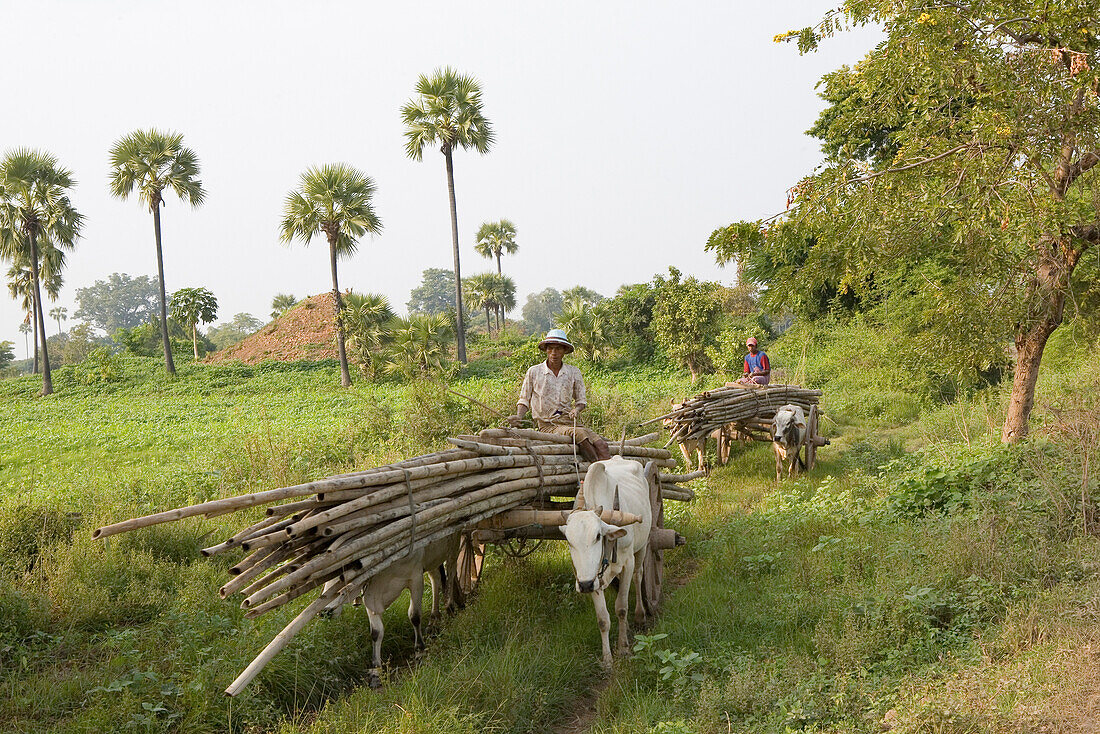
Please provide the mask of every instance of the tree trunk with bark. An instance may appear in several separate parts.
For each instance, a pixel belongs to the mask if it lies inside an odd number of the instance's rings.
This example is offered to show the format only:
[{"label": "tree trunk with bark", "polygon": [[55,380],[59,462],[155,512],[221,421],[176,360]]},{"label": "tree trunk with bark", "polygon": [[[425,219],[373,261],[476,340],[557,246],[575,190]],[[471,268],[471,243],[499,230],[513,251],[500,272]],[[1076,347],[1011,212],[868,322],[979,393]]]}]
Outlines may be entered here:
[{"label": "tree trunk with bark", "polygon": [[33,285],[33,304],[34,304],[36,327],[42,336],[42,355],[43,385],[41,395],[48,395],[52,393],[52,377],[49,360],[44,319],[39,282],[40,274],[38,264],[37,233],[32,230],[28,233],[31,252],[31,265]]},{"label": "tree trunk with bark", "polygon": [[193,324],[192,330],[193,342],[193,348],[195,362],[199,360],[199,355],[197,349],[197,324]]},{"label": "tree trunk with bark", "polygon": [[452,233],[454,272],[455,277],[456,331],[457,357],[461,364],[467,364],[462,294],[462,283],[460,269],[460,260],[456,201],[454,183],[452,151],[449,145],[444,145],[443,152],[445,157]]},{"label": "tree trunk with bark", "polygon": [[329,235],[330,263],[334,300],[338,352],[341,374],[341,387],[351,387],[351,381],[346,352],[344,331],[342,321],[343,304],[338,285],[337,266],[336,239],[335,235]]},{"label": "tree trunk with bark", "polygon": [[167,373],[174,376],[176,372],[172,355],[169,336],[167,318],[167,301],[164,276],[160,214],[159,209],[161,201],[159,196],[157,196],[152,207],[154,223],[157,261],[160,296],[160,317],[162,336],[162,342]]},{"label": "tree trunk with bark", "polygon": [[1034,406],[1035,390],[1042,358],[1048,338],[1063,321],[1065,301],[1070,277],[1082,252],[1071,247],[1067,240],[1056,243],[1053,250],[1044,252],[1036,273],[1033,287],[1042,301],[1029,325],[1020,325],[1015,336],[1016,357],[1010,401],[1002,431],[1002,443],[1015,443],[1028,435],[1030,415]]}]

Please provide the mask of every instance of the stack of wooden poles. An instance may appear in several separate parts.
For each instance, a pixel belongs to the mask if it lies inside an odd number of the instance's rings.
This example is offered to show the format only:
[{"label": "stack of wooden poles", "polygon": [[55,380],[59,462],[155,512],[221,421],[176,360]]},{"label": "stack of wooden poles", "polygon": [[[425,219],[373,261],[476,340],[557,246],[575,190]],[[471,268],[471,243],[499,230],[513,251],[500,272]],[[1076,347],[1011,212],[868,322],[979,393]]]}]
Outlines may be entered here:
[{"label": "stack of wooden poles", "polygon": [[822,394],[821,390],[809,389],[791,385],[761,386],[729,385],[702,393],[674,406],[673,410],[646,423],[663,420],[670,433],[670,438],[666,445],[705,437],[718,428],[731,424],[741,433],[758,440],[769,440],[774,416],[779,408],[789,404],[798,406],[808,413],[811,406],[817,405]]},{"label": "stack of wooden poles", "polygon": [[[219,591],[223,598],[240,593],[247,618],[254,618],[323,586],[321,593],[281,631],[225,691],[234,696],[319,612],[353,601],[369,580],[404,557],[446,537],[474,529],[479,523],[493,520],[492,527],[523,525],[533,518],[523,512],[497,517],[522,506],[554,508],[554,498],[575,498],[588,466],[568,437],[520,429],[487,429],[476,435],[450,438],[450,449],[382,466],[288,487],[219,499],[108,525],[93,531],[94,539],[199,515],[210,518],[267,504],[264,518],[246,527],[224,541],[202,550],[207,557],[239,548],[247,554],[229,570],[233,577]],[[668,450],[642,446],[656,439],[657,433],[610,444],[611,453],[664,467],[676,466]],[[674,485],[695,478],[697,474],[660,475],[665,498],[690,501],[692,490]]]}]

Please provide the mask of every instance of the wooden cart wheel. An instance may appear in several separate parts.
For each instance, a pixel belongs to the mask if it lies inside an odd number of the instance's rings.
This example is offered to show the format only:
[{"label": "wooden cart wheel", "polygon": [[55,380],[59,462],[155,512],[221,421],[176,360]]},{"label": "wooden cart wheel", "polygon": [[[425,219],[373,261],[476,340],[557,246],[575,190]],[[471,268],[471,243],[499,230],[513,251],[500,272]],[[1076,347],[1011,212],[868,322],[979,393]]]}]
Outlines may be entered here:
[{"label": "wooden cart wheel", "polygon": [[456,571],[458,588],[463,597],[471,596],[478,584],[483,565],[485,548],[484,544],[475,543],[469,533],[464,533],[460,539]]},{"label": "wooden cart wheel", "polygon": [[[646,553],[644,561],[641,592],[644,607],[648,616],[657,616],[662,598],[663,566],[663,551],[650,547]],[[646,469],[646,475],[649,482],[652,516],[651,529],[663,528],[663,501],[658,474],[658,468],[654,462],[648,462]]]},{"label": "wooden cart wheel", "polygon": [[806,467],[808,472],[814,469],[816,462],[816,453],[818,445],[817,439],[819,430],[818,423],[818,414],[817,405],[810,406],[809,416],[807,422],[807,429],[805,441],[806,445]]}]

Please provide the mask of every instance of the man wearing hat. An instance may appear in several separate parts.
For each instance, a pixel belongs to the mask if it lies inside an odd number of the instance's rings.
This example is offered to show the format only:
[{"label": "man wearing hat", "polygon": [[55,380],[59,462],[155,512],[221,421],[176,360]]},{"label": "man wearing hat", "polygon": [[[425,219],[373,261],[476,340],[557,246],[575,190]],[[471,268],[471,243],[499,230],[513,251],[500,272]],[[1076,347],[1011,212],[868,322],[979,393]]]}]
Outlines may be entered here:
[{"label": "man wearing hat", "polygon": [[768,385],[770,380],[770,364],[766,353],[758,350],[757,341],[754,337],[749,337],[746,342],[749,352],[745,357],[743,375],[736,383],[743,384]]},{"label": "man wearing hat", "polygon": [[563,357],[575,350],[562,329],[551,329],[538,345],[540,350],[546,353],[546,360],[529,368],[524,379],[517,404],[517,413],[509,418],[512,425],[518,425],[530,411],[535,425],[539,430],[573,437],[579,451],[588,461],[605,460],[611,458],[607,443],[603,438],[580,422],[579,415],[586,406],[586,390],[580,370],[563,362]]}]

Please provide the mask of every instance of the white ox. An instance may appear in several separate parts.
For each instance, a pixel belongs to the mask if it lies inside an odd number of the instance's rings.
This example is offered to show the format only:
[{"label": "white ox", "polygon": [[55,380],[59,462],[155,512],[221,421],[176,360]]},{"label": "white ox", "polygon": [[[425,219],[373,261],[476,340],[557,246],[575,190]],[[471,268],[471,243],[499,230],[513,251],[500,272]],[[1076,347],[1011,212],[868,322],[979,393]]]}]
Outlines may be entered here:
[{"label": "white ox", "polygon": [[[616,577],[620,581],[615,607],[618,624],[618,654],[624,654],[629,648],[627,608],[632,581],[636,587],[635,622],[639,625],[644,623],[645,613],[641,597],[641,582],[644,556],[648,545],[652,515],[648,484],[641,463],[617,456],[607,460],[593,463],[586,474],[583,487],[585,509],[572,510],[562,530],[568,542],[576,579],[577,592],[592,594],[602,642],[602,663],[610,667],[612,660],[609,638],[610,620],[603,592]],[[640,523],[619,527],[604,522],[600,516],[601,510],[614,508],[643,517]]]},{"label": "white ox", "polygon": [[783,473],[783,464],[786,463],[788,476],[793,478],[798,472],[798,466],[805,467],[800,455],[800,451],[806,435],[806,424],[805,413],[801,407],[789,404],[781,407],[777,410],[774,419],[773,446],[776,458],[776,482],[780,481]]},{"label": "white ox", "polygon": [[[432,543],[394,563],[369,580],[362,590],[360,600],[367,612],[369,618],[373,648],[371,666],[368,670],[368,682],[371,688],[380,688],[381,648],[384,631],[382,615],[386,608],[395,601],[404,589],[408,588],[411,596],[408,617],[413,626],[415,647],[418,651],[424,649],[421,621],[425,573],[429,573],[432,589],[432,615],[438,617],[445,579],[448,590],[448,604],[453,600],[454,568],[459,538],[457,534]],[[444,562],[451,563],[452,576],[447,580],[443,566]]]}]

